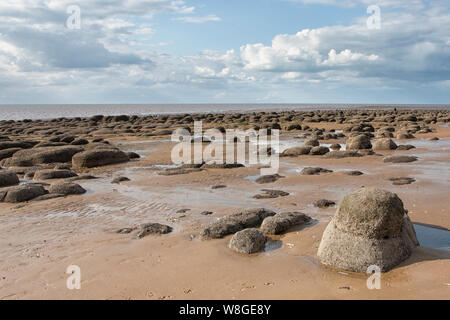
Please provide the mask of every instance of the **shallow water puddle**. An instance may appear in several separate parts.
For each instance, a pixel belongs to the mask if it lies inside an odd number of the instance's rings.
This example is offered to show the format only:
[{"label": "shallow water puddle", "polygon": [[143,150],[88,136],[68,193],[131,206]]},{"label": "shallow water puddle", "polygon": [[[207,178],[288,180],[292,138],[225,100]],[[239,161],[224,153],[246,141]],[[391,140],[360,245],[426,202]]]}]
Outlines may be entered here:
[{"label": "shallow water puddle", "polygon": [[418,239],[421,246],[437,249],[446,250],[450,250],[450,231],[417,223],[415,223],[414,226],[416,233]]}]

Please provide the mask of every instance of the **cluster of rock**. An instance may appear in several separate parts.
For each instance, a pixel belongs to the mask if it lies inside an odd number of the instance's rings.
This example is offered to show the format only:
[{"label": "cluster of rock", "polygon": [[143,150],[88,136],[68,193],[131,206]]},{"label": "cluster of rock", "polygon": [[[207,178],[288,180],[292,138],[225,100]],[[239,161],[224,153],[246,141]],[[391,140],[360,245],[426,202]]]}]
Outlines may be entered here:
[{"label": "cluster of rock", "polygon": [[[34,200],[44,200],[71,195],[78,195],[86,193],[86,190],[72,181],[78,178],[83,179],[90,179],[96,177],[88,176],[78,176],[74,171],[67,169],[59,169],[57,165],[54,169],[46,169],[34,168],[27,170],[18,169],[14,171],[10,170],[0,170],[0,202],[16,203]],[[27,178],[33,181],[27,181],[23,184],[20,184],[20,180],[17,174],[18,172],[23,174]],[[58,181],[50,184],[46,182],[53,179],[58,179]]]},{"label": "cluster of rock", "polygon": [[262,208],[255,208],[242,211],[219,219],[203,229],[200,234],[200,237],[205,240],[222,238],[230,234],[234,234],[229,243],[229,247],[237,252],[249,254],[263,251],[269,235],[277,235],[282,233],[295,226],[310,222],[310,218],[304,214],[299,212],[275,213],[274,211]]}]

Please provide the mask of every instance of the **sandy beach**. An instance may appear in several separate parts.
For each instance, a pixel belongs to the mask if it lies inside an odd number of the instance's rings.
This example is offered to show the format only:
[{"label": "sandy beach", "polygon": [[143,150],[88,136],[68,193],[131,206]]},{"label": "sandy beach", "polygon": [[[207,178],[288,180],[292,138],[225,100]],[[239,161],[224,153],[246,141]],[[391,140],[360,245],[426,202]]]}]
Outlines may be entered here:
[{"label": "sandy beach", "polygon": [[[69,180],[85,189],[86,193],[13,202],[0,202],[0,299],[344,299],[450,299],[450,242],[443,246],[420,232],[417,226],[425,227],[433,236],[433,230],[444,232],[440,239],[447,242],[450,226],[450,112],[445,110],[428,111],[414,110],[346,110],[342,111],[299,111],[157,116],[117,116],[45,120],[0,121],[1,171],[13,171],[20,179],[20,186],[34,183],[48,190],[52,184]],[[410,257],[381,277],[381,290],[369,290],[366,285],[368,275],[327,267],[320,263],[317,252],[324,231],[344,196],[362,187],[388,190],[398,195],[415,227],[420,246],[414,249]],[[171,161],[171,151],[176,143],[170,141],[172,131],[177,128],[192,128],[194,121],[202,121],[204,128],[280,128],[279,179],[268,183],[257,183],[261,165],[251,165],[235,168],[202,168],[170,175],[163,172],[180,169]],[[265,208],[278,212],[301,212],[310,217],[311,221],[270,238],[262,252],[248,255],[235,252],[228,247],[232,234],[220,239],[205,240],[200,237],[201,230],[221,217],[252,208]],[[302,146],[308,139],[315,138],[325,149],[337,143],[345,150],[346,143],[355,135],[365,135],[373,145],[378,140],[391,138],[396,146],[390,150],[357,149],[358,156],[330,157],[330,149],[323,154],[288,156],[282,153],[289,149]],[[88,150],[105,150],[106,145],[127,155],[125,162],[85,167],[73,160]],[[172,227],[171,233],[135,238],[136,232],[118,233],[121,228],[132,228],[145,223],[158,223]],[[69,290],[66,285],[67,266],[78,265],[81,271],[81,290]],[[36,172],[45,169],[56,169],[71,170],[79,177],[40,179]],[[36,156],[35,150],[67,150],[76,147],[68,161],[58,161],[57,157]],[[254,198],[263,189],[284,191],[289,195],[265,199]],[[384,162],[387,156],[417,156],[417,161],[402,163]],[[321,167],[333,172],[305,176],[301,170],[309,167]],[[313,205],[319,198],[336,202],[327,208],[319,208]],[[0,190],[6,200],[11,186],[3,186]],[[395,178],[413,178],[407,183],[395,183]],[[110,183],[119,176],[129,178],[117,183]],[[349,171],[360,171],[362,175],[349,175]],[[397,148],[411,144],[414,148]]]}]

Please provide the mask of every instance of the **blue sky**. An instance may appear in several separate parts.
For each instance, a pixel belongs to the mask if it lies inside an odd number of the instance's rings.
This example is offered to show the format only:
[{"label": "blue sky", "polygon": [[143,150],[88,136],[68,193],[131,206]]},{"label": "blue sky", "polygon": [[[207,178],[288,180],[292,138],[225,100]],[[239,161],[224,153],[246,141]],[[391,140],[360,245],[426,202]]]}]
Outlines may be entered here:
[{"label": "blue sky", "polygon": [[[3,0],[0,4],[0,104],[91,103],[365,103],[450,104],[450,3],[445,0],[186,0]],[[69,5],[77,5],[81,11],[80,29],[68,29],[66,22],[70,14],[66,12]],[[367,28],[367,8],[375,4],[380,10],[380,28]]]}]

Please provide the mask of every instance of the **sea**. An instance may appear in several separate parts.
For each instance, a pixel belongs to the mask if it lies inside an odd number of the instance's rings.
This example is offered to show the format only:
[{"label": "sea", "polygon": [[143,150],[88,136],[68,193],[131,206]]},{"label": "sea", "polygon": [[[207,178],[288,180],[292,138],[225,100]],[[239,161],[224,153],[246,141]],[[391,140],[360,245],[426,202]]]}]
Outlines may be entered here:
[{"label": "sea", "polygon": [[266,111],[287,111],[291,110],[300,111],[331,110],[344,110],[355,109],[380,110],[397,108],[399,110],[405,109],[426,110],[450,110],[450,105],[443,105],[395,104],[389,105],[385,104],[381,105],[371,104],[59,104],[48,104],[18,105],[13,104],[9,105],[0,105],[0,120],[47,119],[58,118],[89,117],[95,115],[143,115],[197,113],[218,113],[241,112]]}]

